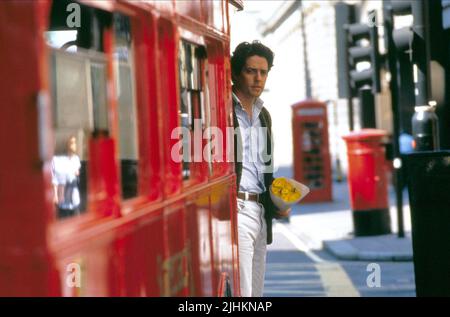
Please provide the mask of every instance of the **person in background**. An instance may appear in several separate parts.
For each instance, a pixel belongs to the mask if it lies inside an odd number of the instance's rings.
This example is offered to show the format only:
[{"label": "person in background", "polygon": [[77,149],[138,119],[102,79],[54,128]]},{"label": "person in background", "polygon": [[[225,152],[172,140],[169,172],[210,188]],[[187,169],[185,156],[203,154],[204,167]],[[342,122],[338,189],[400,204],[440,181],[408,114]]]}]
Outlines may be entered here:
[{"label": "person in background", "polygon": [[399,137],[399,149],[401,154],[406,154],[414,151],[414,147],[413,146],[414,140],[413,136],[405,132],[402,132]]},{"label": "person in background", "polygon": [[[414,151],[414,137],[406,132],[401,132],[400,136],[399,137],[399,149],[400,153],[402,156],[406,154],[410,153]],[[402,175],[401,183],[402,190],[406,188],[407,187],[408,179],[408,175],[406,172],[405,168],[402,168],[403,172],[401,173]]]},{"label": "person in background", "polygon": [[54,191],[53,194],[53,201],[57,208],[58,214],[58,218],[64,218],[73,216],[79,214],[80,198],[80,194],[78,186],[78,181],[81,165],[79,157],[77,154],[77,141],[75,136],[70,136],[67,141],[64,150],[56,154],[52,160],[52,182]]}]

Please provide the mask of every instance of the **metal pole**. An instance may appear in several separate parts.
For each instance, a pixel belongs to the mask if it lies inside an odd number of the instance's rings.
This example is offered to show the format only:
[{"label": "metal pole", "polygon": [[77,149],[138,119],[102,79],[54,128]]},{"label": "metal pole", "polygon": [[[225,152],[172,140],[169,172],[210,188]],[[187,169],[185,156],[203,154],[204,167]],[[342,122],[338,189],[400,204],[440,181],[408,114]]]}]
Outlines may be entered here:
[{"label": "metal pole", "polygon": [[[336,159],[335,163],[336,165],[336,181],[340,183],[340,181],[341,183],[343,178],[342,174],[342,170],[341,163],[339,155],[339,143],[336,141],[339,139],[336,139],[335,146]],[[337,101],[333,100],[332,103],[333,111],[333,115],[334,125],[337,130],[338,124],[338,106]]]},{"label": "metal pole", "polygon": [[360,88],[358,92],[359,94],[360,107],[361,119],[361,128],[376,128],[376,124],[375,101],[375,97],[370,86],[367,85]]},{"label": "metal pole", "polygon": [[[347,100],[348,112],[349,130],[352,131],[354,130],[354,123],[353,116],[354,118],[353,107],[353,93],[351,85],[350,71],[350,67],[349,62],[347,57],[345,65],[346,65],[346,71],[345,71],[347,78]],[[349,36],[349,31],[347,26],[344,27],[345,31],[345,43],[346,49],[345,47],[345,52],[348,52],[349,48],[348,46],[349,42],[348,40]]]},{"label": "metal pole", "polygon": [[412,1],[412,11],[414,20],[413,25],[413,30],[416,36],[414,40],[415,44],[414,49],[417,53],[415,61],[416,61],[417,71],[417,83],[416,106],[428,105],[430,88],[429,73],[430,49],[428,39],[429,39],[428,30],[429,32],[428,23],[428,0],[420,0],[416,1]]},{"label": "metal pole", "polygon": [[304,9],[302,5],[302,3],[300,3],[301,25],[301,31],[303,43],[303,50],[304,58],[303,60],[305,72],[305,85],[306,91],[305,89],[307,99],[311,99],[312,97],[311,77],[309,67],[309,63],[307,47],[308,47],[306,32],[305,22],[305,16]]},{"label": "metal pole", "polygon": [[402,162],[399,147],[399,112],[398,105],[399,101],[398,94],[398,75],[395,45],[393,39],[392,33],[394,28],[393,23],[394,19],[393,18],[392,10],[390,8],[385,11],[385,20],[384,22],[388,45],[388,60],[391,77],[390,83],[391,97],[391,104],[393,116],[393,143],[394,165],[395,192],[396,196],[396,204],[398,223],[398,237],[401,238],[405,236],[404,231],[403,209],[402,180],[402,168],[401,164]]},{"label": "metal pole", "polygon": [[398,78],[399,80],[399,103],[398,107],[399,115],[400,132],[404,132],[412,135],[412,128],[411,119],[414,114],[415,95],[414,90],[413,65],[411,60],[409,54],[398,54],[397,58],[398,62],[399,74]]}]

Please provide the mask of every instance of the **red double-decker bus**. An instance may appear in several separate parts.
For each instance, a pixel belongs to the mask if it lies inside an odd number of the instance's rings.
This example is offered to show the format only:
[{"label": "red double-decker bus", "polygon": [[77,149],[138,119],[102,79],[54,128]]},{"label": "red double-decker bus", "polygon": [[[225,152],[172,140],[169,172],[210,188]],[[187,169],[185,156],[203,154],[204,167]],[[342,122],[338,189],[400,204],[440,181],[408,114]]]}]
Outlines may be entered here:
[{"label": "red double-decker bus", "polygon": [[[0,104],[0,296],[239,296],[239,284],[236,218],[236,184],[233,163],[225,159],[226,149],[230,148],[229,139],[224,138],[218,156],[206,131],[212,126],[224,131],[232,124],[229,53],[230,34],[229,13],[243,8],[240,0],[164,1],[81,1],[64,0],[0,1]],[[74,179],[77,195],[70,194],[76,208],[61,205],[61,195],[67,195],[69,179],[60,184],[56,157],[63,157],[69,138],[76,142],[77,171]],[[196,151],[183,151],[181,161],[173,158],[174,149],[181,140],[172,133],[179,126],[193,136],[196,123],[203,135],[200,147],[204,156],[215,159],[195,159]]]}]

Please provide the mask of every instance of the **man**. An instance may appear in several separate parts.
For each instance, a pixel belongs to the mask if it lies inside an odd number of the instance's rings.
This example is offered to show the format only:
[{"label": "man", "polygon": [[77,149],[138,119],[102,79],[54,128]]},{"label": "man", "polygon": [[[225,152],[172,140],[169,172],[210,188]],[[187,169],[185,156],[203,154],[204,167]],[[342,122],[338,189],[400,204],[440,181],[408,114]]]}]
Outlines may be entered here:
[{"label": "man", "polygon": [[[270,198],[269,188],[273,180],[273,173],[271,169],[273,165],[272,155],[273,151],[272,144],[271,119],[270,115],[259,96],[263,92],[268,74],[273,64],[274,54],[270,49],[259,42],[254,41],[253,43],[243,42],[236,47],[231,59],[233,87],[233,119],[235,128],[239,128],[234,140],[235,160],[235,165],[237,177],[238,225],[240,281],[241,296],[262,296],[265,270],[266,248],[272,241],[272,218],[288,217],[290,210],[282,211],[277,210]],[[261,153],[267,153],[266,158],[262,157]]]}]

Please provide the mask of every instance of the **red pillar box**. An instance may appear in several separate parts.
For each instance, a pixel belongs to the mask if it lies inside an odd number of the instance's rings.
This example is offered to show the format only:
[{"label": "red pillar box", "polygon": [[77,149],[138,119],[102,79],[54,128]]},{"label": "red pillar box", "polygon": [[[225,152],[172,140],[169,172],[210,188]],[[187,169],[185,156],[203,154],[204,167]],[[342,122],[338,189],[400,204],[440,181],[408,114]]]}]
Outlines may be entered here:
[{"label": "red pillar box", "polygon": [[387,135],[386,131],[374,129],[361,129],[363,130],[353,132],[343,137],[347,144],[348,164],[348,180],[351,206],[353,213],[354,232],[355,236],[365,236],[387,234],[391,232],[388,196],[388,183],[386,167],[385,148],[383,144],[383,140]]},{"label": "red pillar box", "polygon": [[326,103],[310,100],[292,104],[292,109],[293,153],[294,179],[308,186],[311,190],[309,194],[302,202],[315,202],[332,201],[331,163],[329,148],[328,133],[327,110]]}]

